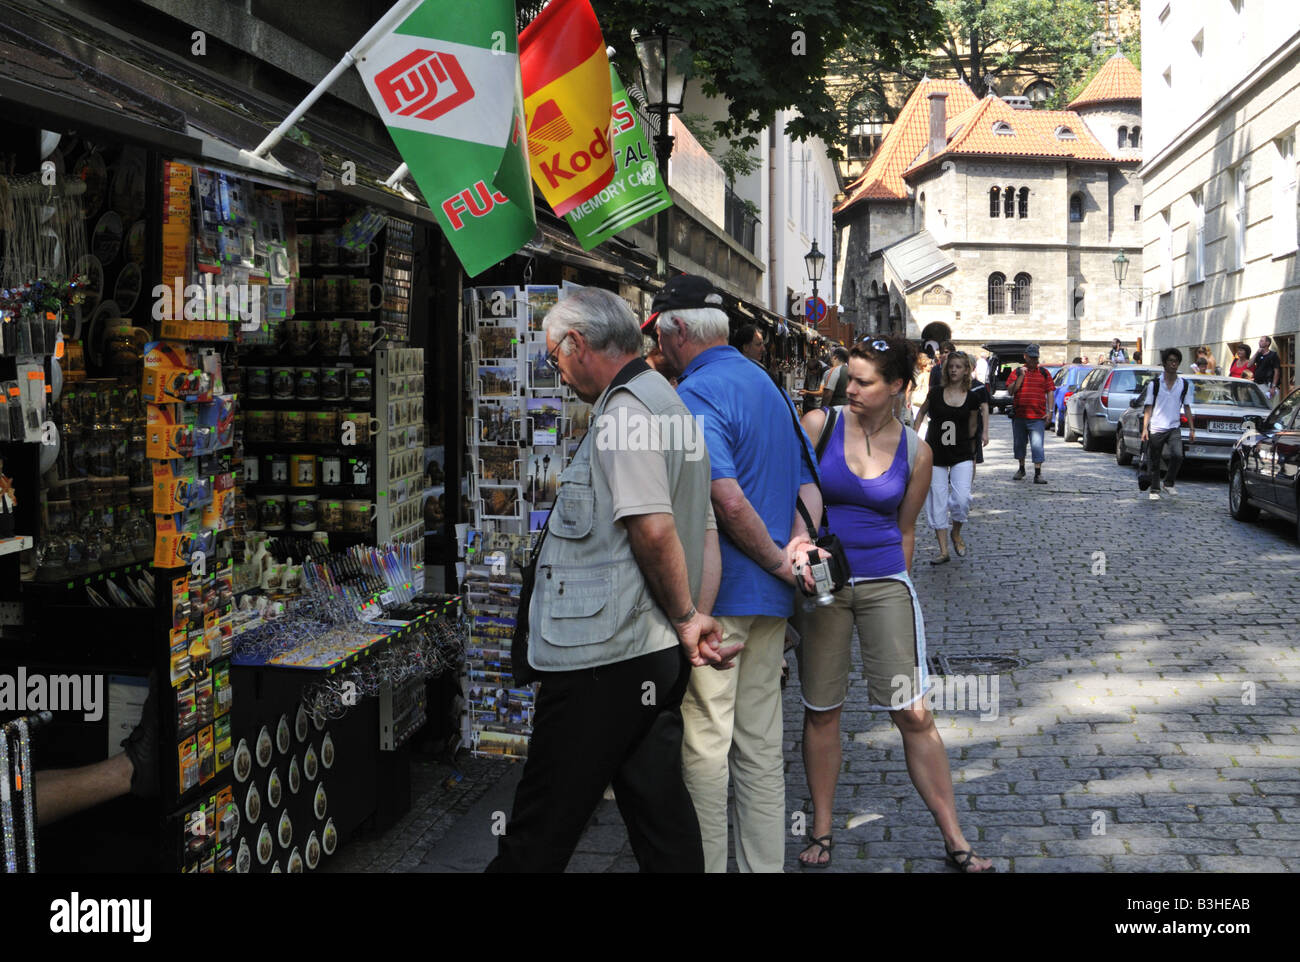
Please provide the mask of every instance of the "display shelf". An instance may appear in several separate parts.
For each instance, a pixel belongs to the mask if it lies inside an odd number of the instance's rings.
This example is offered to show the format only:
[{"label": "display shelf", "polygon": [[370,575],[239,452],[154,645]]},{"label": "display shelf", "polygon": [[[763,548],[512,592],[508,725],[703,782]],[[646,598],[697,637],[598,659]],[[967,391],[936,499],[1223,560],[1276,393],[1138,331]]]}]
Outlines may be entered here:
[{"label": "display shelf", "polygon": [[106,579],[150,570],[151,566],[149,562],[140,561],[106,568],[95,572],[83,573],[46,580],[35,580],[24,583],[25,588],[38,589],[53,589],[72,590],[76,588],[88,586]]},{"label": "display shelf", "polygon": [[20,535],[11,537],[0,539],[0,555],[5,555],[29,549],[33,547],[33,537],[29,535]]},{"label": "display shelf", "polygon": [[[292,659],[307,660],[307,656],[300,653],[300,648],[292,648],[280,653],[269,659],[261,660],[242,657],[237,653],[232,656],[232,664],[236,666],[315,672],[331,675],[371,656],[391,644],[407,637],[429,620],[440,616],[445,609],[459,602],[460,598],[454,598],[442,603],[441,607],[428,609],[423,615],[400,626],[371,625],[383,629],[365,636],[365,640],[354,645],[342,643],[336,655],[314,658],[311,664],[293,663]],[[373,603],[380,599],[378,593],[370,598]]]}]

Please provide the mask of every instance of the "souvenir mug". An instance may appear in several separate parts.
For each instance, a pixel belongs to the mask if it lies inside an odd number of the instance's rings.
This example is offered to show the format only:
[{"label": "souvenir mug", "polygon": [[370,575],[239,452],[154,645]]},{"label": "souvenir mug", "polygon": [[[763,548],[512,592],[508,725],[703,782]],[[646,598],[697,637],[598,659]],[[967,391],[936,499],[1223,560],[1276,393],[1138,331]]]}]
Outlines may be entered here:
[{"label": "souvenir mug", "polygon": [[279,440],[288,443],[302,443],[305,439],[307,413],[302,411],[280,411],[276,412]]},{"label": "souvenir mug", "polygon": [[298,367],[296,381],[296,395],[299,399],[308,400],[316,400],[319,396],[320,369],[316,367]]},{"label": "souvenir mug", "polygon": [[299,277],[294,280],[294,308],[296,313],[307,313],[314,311],[314,284],[312,279]]},{"label": "souvenir mug", "polygon": [[327,356],[336,356],[341,352],[343,332],[343,322],[338,320],[318,320],[316,324],[318,345],[321,354]]},{"label": "souvenir mug", "polygon": [[246,381],[248,399],[252,400],[269,399],[271,390],[271,369],[263,367],[248,368]]},{"label": "souvenir mug", "polygon": [[319,444],[335,444],[339,442],[339,415],[337,411],[317,411],[307,413],[306,441]]},{"label": "souvenir mug", "polygon": [[297,242],[299,266],[310,266],[314,264],[314,235],[306,233],[300,233],[297,237]]},{"label": "souvenir mug", "polygon": [[259,529],[269,532],[281,531],[285,530],[285,518],[286,496],[282,494],[276,495],[262,495],[257,498],[258,518]]},{"label": "souvenir mug", "polygon": [[339,262],[338,231],[334,230],[320,231],[315,236],[314,252],[315,262],[318,266],[331,267],[337,266]]},{"label": "souvenir mug", "polygon": [[373,381],[371,371],[367,368],[354,368],[349,373],[347,387],[347,395],[349,400],[364,401],[370,401],[373,397]]},{"label": "souvenir mug", "polygon": [[284,454],[272,454],[265,457],[267,468],[264,474],[265,483],[281,485],[288,483],[289,475],[289,457]]},{"label": "souvenir mug", "polygon": [[343,514],[344,530],[350,532],[365,532],[369,530],[375,519],[376,506],[373,502],[361,499],[343,501]]},{"label": "souvenir mug", "polygon": [[293,399],[296,387],[296,370],[292,367],[276,367],[271,369],[271,388],[272,396],[277,399]]},{"label": "souvenir mug", "polygon": [[325,277],[317,278],[314,283],[314,302],[316,311],[328,313],[337,311],[340,307],[340,300],[341,278],[338,274]]},{"label": "souvenir mug", "polygon": [[366,485],[370,483],[371,477],[371,459],[367,456],[359,456],[346,458],[348,483],[355,485]]},{"label": "souvenir mug", "polygon": [[320,373],[320,399],[329,401],[344,400],[346,396],[346,384],[345,379],[346,369],[335,367],[322,367]]},{"label": "souvenir mug", "polygon": [[340,455],[324,455],[319,458],[318,473],[318,479],[321,485],[333,487],[344,483],[344,477],[342,467],[343,461]]},{"label": "souvenir mug", "polygon": [[335,501],[320,499],[317,503],[317,522],[319,528],[328,531],[338,531],[343,529],[344,513],[344,505],[342,501]]},{"label": "souvenir mug", "polygon": [[314,326],[312,320],[290,319],[284,322],[285,340],[290,353],[295,356],[305,356],[310,350],[314,340]]},{"label": "souvenir mug", "polygon": [[356,277],[347,280],[347,310],[355,312],[366,312],[376,309],[383,303],[384,293],[383,285],[376,282],[372,282],[365,278]]},{"label": "souvenir mug", "polygon": [[290,486],[301,488],[314,488],[316,483],[316,454],[293,454],[290,459]]},{"label": "souvenir mug", "polygon": [[293,495],[290,499],[290,523],[292,531],[303,532],[316,531],[319,497],[315,494]]},{"label": "souvenir mug", "polygon": [[253,443],[262,443],[276,440],[276,413],[271,411],[255,410],[247,412],[245,417],[246,433],[246,440]]},{"label": "souvenir mug", "polygon": [[352,423],[355,434],[354,441],[358,444],[366,444],[370,442],[372,435],[382,430],[383,426],[380,419],[363,410],[358,412],[345,412],[340,415],[340,434],[348,423]]},{"label": "souvenir mug", "polygon": [[342,263],[347,266],[360,267],[368,266],[371,260],[378,251],[378,243],[372,242],[363,247],[355,248],[346,247],[341,249],[340,254]]}]

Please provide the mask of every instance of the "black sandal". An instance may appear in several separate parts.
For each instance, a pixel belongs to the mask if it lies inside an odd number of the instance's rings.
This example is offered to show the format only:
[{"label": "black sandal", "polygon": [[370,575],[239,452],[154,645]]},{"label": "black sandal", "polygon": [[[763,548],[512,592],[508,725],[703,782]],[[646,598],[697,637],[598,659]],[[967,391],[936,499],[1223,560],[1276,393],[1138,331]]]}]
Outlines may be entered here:
[{"label": "black sandal", "polygon": [[825,869],[831,865],[833,843],[831,832],[819,837],[812,837],[805,851],[817,845],[818,851],[816,855],[818,860],[823,852],[828,856],[825,861],[814,861],[810,862],[799,859],[800,866],[805,869]]},{"label": "black sandal", "polygon": [[991,864],[987,869],[973,871],[970,866],[975,857],[972,850],[965,850],[951,851],[945,846],[947,864],[964,874],[977,874],[996,873],[996,867]]}]

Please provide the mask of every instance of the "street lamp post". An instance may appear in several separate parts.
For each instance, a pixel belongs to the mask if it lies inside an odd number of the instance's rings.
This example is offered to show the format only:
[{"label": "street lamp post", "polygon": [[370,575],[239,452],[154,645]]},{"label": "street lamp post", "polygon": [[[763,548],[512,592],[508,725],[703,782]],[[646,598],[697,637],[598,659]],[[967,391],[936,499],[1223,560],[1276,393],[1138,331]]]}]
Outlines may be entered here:
[{"label": "street lamp post", "polygon": [[[646,109],[659,115],[659,129],[654,139],[660,175],[664,186],[668,186],[669,160],[675,140],[669,132],[669,116],[681,112],[690,53],[689,43],[662,26],[646,33],[633,31],[632,38],[636,48],[641,80],[641,88],[646,98]],[[662,280],[667,280],[669,273],[669,209],[663,209],[656,217],[657,253],[657,273]]]},{"label": "street lamp post", "polygon": [[[1154,290],[1141,287],[1134,287],[1126,286],[1124,282],[1131,262],[1121,250],[1112,261],[1114,275],[1121,293],[1125,291],[1136,293],[1143,308],[1142,327],[1144,336],[1147,317],[1147,312],[1150,296],[1158,292]],[[1138,340],[1140,348],[1142,345],[1142,337],[1140,335]]]},{"label": "street lamp post", "polygon": [[[811,249],[804,257],[808,277],[812,285],[812,302],[816,302],[818,294],[818,283],[821,279],[826,258],[824,253],[820,252],[817,241],[813,240]],[[820,317],[814,327],[819,329]]]}]

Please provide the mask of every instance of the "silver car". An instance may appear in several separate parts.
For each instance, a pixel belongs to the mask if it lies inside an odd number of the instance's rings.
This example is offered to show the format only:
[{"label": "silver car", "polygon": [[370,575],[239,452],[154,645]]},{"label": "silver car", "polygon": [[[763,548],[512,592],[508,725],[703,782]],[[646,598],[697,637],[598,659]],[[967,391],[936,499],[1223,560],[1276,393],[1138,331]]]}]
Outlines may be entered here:
[{"label": "silver car", "polygon": [[[1186,415],[1181,416],[1185,459],[1226,463],[1230,460],[1234,447],[1246,428],[1244,421],[1249,416],[1266,416],[1271,408],[1261,389],[1251,380],[1209,375],[1181,375],[1189,384],[1187,398],[1196,432],[1195,443],[1189,442]],[[1140,452],[1145,390],[1133,398],[1117,429],[1115,446],[1116,460],[1121,465],[1129,465]]]},{"label": "silver car", "polygon": [[1082,437],[1085,450],[1099,450],[1105,442],[1113,438],[1121,416],[1128,408],[1130,400],[1141,391],[1147,380],[1159,373],[1162,368],[1136,365],[1101,366],[1088,375],[1066,404],[1064,441],[1071,442]]}]

